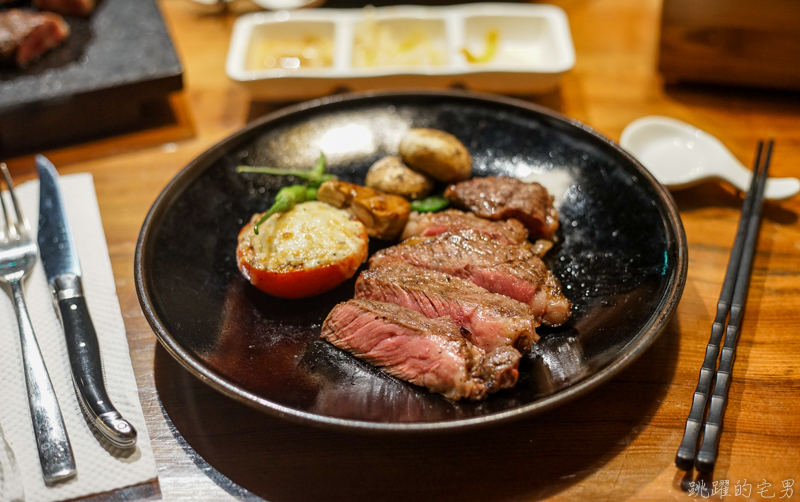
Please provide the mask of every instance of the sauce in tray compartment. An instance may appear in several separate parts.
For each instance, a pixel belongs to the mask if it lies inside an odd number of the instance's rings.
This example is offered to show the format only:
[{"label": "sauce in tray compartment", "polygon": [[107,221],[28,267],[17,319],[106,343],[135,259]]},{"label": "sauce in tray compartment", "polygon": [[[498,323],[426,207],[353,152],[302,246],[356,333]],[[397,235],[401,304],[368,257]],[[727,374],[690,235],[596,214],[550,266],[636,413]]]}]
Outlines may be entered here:
[{"label": "sauce in tray compartment", "polygon": [[334,44],[332,38],[311,35],[303,37],[264,38],[253,44],[248,59],[248,69],[252,70],[273,69],[285,69],[289,70],[319,68],[327,68],[333,65]]}]

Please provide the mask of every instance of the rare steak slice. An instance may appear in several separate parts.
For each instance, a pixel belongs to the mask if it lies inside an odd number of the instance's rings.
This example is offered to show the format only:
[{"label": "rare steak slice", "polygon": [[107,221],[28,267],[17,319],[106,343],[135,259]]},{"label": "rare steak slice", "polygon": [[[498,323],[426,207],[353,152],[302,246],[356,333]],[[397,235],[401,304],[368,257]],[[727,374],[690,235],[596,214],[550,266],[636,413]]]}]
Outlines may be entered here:
[{"label": "rare steak slice", "polygon": [[513,218],[503,221],[492,221],[479,217],[474,214],[454,209],[449,209],[441,212],[423,213],[412,212],[401,237],[403,239],[414,236],[428,236],[437,235],[449,231],[472,229],[481,234],[493,239],[510,244],[521,244],[527,241],[528,232],[522,223]]},{"label": "rare steak slice", "polygon": [[11,9],[7,11],[0,12],[0,63],[24,68],[31,62],[37,59],[48,50],[60,44],[68,35],[70,31],[68,26],[61,16],[55,14],[23,11],[18,9]]},{"label": "rare steak slice", "polygon": [[449,316],[454,323],[465,328],[464,336],[481,349],[489,351],[501,346],[514,346],[523,353],[529,350],[533,342],[539,340],[535,328],[541,323],[527,305],[502,295],[492,293],[468,281],[436,271],[423,269],[403,262],[396,262],[389,266],[374,268],[361,273],[355,285],[355,297],[398,304],[415,310],[430,318]]},{"label": "rare steak slice", "polygon": [[395,304],[359,299],[353,299],[335,306],[323,323],[321,336],[334,345],[382,369],[389,374],[454,400],[465,398],[479,401],[490,393],[514,386],[518,377],[518,366],[521,355],[515,348],[504,346],[487,353],[475,346],[461,335],[461,329],[448,318],[430,319],[415,311]]},{"label": "rare steak slice", "polygon": [[513,177],[493,177],[478,177],[449,186],[445,191],[444,195],[454,206],[474,212],[478,216],[492,220],[503,220],[514,218],[522,222],[528,230],[532,238],[551,238],[558,227],[558,214],[546,189],[538,183],[528,183]]},{"label": "rare steak slice", "polygon": [[571,303],[563,295],[557,279],[546,268],[542,260],[527,247],[515,245],[508,245],[485,237],[472,230],[462,230],[429,237],[412,237],[397,245],[379,251],[370,258],[370,268],[385,266],[394,261],[405,262],[423,268],[438,271],[470,281],[492,292],[504,295],[529,305],[535,314],[543,319],[544,324],[555,326],[562,324],[570,317]]}]

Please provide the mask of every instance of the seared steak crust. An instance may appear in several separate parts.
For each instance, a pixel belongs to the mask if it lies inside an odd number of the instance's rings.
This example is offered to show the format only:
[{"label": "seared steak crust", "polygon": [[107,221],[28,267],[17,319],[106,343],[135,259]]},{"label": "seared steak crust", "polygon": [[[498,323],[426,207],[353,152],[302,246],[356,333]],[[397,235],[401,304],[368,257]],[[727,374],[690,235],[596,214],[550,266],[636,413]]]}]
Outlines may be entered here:
[{"label": "seared steak crust", "polygon": [[430,319],[415,311],[395,304],[359,299],[355,299],[336,305],[323,323],[321,336],[336,346],[380,368],[394,376],[429,389],[453,400],[464,398],[479,400],[500,389],[512,387],[517,382],[520,353],[513,348],[504,346],[487,354],[461,335],[460,328],[447,318]]},{"label": "seared steak crust", "polygon": [[463,230],[430,237],[412,237],[397,245],[377,252],[370,260],[370,268],[375,268],[396,261],[405,262],[419,267],[438,271],[470,281],[492,292],[507,296],[530,306],[535,315],[542,317],[545,324],[560,325],[569,318],[570,303],[561,293],[557,279],[546,268],[543,262],[526,247],[515,245],[508,245],[482,236],[473,230]]},{"label": "seared steak crust", "polygon": [[471,211],[481,217],[493,220],[503,220],[514,218],[522,222],[528,230],[532,238],[550,238],[558,227],[558,212],[553,206],[551,198],[544,187],[537,183],[528,183],[512,177],[493,177],[478,177],[449,186],[443,194],[454,206]]},{"label": "seared steak crust", "polygon": [[481,349],[489,351],[501,346],[513,346],[525,353],[538,338],[535,329],[541,322],[527,305],[502,295],[492,293],[468,281],[432,270],[427,270],[402,262],[395,262],[384,266],[364,271],[359,277],[355,287],[355,297],[397,304],[416,310],[429,318],[435,318],[448,316],[458,325],[467,329],[464,336]]},{"label": "seared steak crust", "polygon": [[441,212],[425,213],[412,212],[402,235],[403,240],[413,236],[428,236],[437,235],[449,231],[472,229],[489,238],[510,244],[520,244],[526,242],[528,237],[528,230],[517,220],[512,218],[505,221],[492,221],[479,217],[474,214],[454,209],[449,209]]}]

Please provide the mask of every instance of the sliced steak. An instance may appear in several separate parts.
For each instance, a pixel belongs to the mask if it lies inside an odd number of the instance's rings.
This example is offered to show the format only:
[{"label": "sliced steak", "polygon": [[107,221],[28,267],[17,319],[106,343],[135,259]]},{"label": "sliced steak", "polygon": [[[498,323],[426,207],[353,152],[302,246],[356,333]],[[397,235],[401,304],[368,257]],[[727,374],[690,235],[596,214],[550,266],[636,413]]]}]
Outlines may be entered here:
[{"label": "sliced steak", "polygon": [[541,323],[527,305],[502,295],[492,293],[468,281],[439,272],[420,268],[403,262],[395,262],[391,266],[374,268],[363,272],[356,282],[354,297],[398,304],[415,310],[430,318],[449,316],[454,323],[467,329],[464,336],[481,349],[489,351],[501,346],[513,346],[525,353],[538,338],[535,328]]},{"label": "sliced steak", "polygon": [[94,9],[96,4],[96,0],[33,0],[34,5],[40,9],[70,16],[88,16]]},{"label": "sliced steak", "polygon": [[514,386],[518,377],[518,366],[521,355],[516,349],[504,346],[488,353],[476,347],[460,334],[460,328],[447,318],[430,319],[415,311],[395,304],[359,299],[354,299],[337,305],[328,315],[322,326],[322,337],[337,346],[399,378],[441,394],[452,400],[464,398],[479,400],[485,398],[489,393]]},{"label": "sliced steak", "polygon": [[445,190],[444,195],[454,206],[474,212],[478,216],[492,220],[503,220],[514,218],[522,222],[528,230],[532,238],[551,238],[558,227],[558,214],[546,189],[538,183],[528,183],[512,177],[478,177],[451,185]]},{"label": "sliced steak", "polygon": [[29,12],[16,9],[0,12],[0,63],[7,65],[14,65],[23,68],[37,59],[48,50],[60,44],[68,35],[70,31],[68,26],[60,15],[49,13]]},{"label": "sliced steak", "polygon": [[504,295],[529,305],[535,314],[543,319],[544,324],[555,326],[562,324],[569,318],[571,305],[568,299],[563,296],[557,280],[538,257],[527,246],[509,245],[484,237],[472,230],[462,230],[429,237],[412,237],[397,245],[379,251],[370,258],[370,268],[389,266],[391,262],[405,262],[423,268],[438,271],[470,281],[492,292]]},{"label": "sliced steak", "polygon": [[414,236],[428,236],[437,235],[449,231],[472,229],[481,234],[493,239],[510,244],[520,244],[526,242],[528,237],[528,231],[517,219],[509,219],[505,221],[492,221],[479,217],[472,213],[468,213],[454,209],[449,209],[444,211],[431,213],[422,213],[412,212],[401,238],[405,239]]}]

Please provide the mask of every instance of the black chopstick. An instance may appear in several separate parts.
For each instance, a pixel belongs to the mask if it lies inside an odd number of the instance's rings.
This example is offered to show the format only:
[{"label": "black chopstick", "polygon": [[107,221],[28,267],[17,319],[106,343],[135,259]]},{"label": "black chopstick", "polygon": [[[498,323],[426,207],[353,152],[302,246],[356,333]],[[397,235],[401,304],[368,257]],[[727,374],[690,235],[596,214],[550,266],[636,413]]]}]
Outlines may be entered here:
[{"label": "black chopstick", "polygon": [[[706,353],[681,444],[676,455],[675,464],[680,469],[689,470],[694,466],[701,472],[710,472],[714,468],[729,384],[742,311],[749,283],[750,273],[758,235],[764,188],[766,182],[773,144],[770,139],[762,168],[763,141],[759,143],[750,187],[744,201],[738,228],[717,307],[717,311]],[[723,332],[726,336],[719,367],[715,379],[716,383],[704,432],[703,442],[698,453],[697,444],[718,355]],[[727,330],[725,326],[730,312]]]}]

